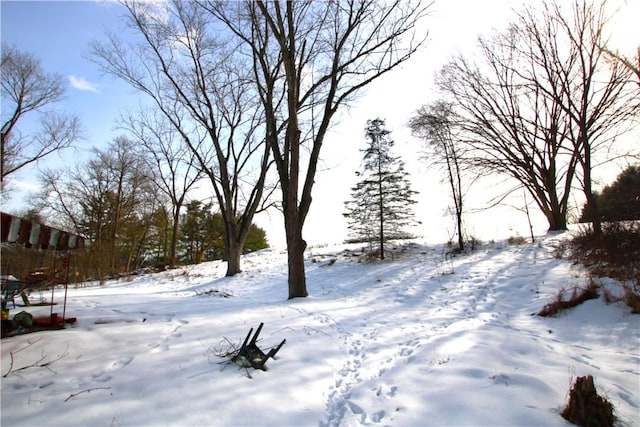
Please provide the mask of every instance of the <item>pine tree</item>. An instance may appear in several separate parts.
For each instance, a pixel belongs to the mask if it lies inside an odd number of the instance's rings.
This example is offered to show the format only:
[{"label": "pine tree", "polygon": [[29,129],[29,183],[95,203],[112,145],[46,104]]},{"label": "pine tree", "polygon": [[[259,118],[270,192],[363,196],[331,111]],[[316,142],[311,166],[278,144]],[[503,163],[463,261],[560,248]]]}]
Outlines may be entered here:
[{"label": "pine tree", "polygon": [[407,238],[411,235],[404,231],[404,227],[415,223],[411,206],[417,202],[413,198],[416,192],[411,189],[408,174],[404,168],[404,163],[400,158],[393,155],[392,150],[394,142],[390,137],[390,131],[386,129],[384,120],[380,119],[367,120],[365,134],[369,144],[363,151],[363,171],[355,174],[362,179],[352,189],[351,200],[345,202],[346,211],[344,215],[348,220],[352,241],[366,241],[372,244],[376,240],[379,245],[380,259],[384,259],[384,245],[387,240],[402,238]]},{"label": "pine tree", "polygon": [[[640,165],[631,165],[621,172],[613,183],[603,188],[602,193],[594,192],[599,211],[601,221],[631,221],[640,219]],[[580,222],[593,222],[593,211],[587,202],[583,207],[580,219]]]}]

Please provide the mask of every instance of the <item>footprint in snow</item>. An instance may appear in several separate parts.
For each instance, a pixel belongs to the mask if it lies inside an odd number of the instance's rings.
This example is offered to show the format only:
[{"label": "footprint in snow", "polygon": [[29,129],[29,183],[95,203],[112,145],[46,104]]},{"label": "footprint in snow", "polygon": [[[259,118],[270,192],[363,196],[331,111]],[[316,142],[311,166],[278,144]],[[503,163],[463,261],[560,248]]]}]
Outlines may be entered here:
[{"label": "footprint in snow", "polygon": [[105,373],[107,372],[103,372],[98,374],[92,375],[92,377],[96,382],[101,383],[105,383],[111,380],[112,376]]},{"label": "footprint in snow", "polygon": [[384,386],[380,386],[376,389],[374,389],[376,393],[376,396],[381,397],[388,398],[392,398],[396,396],[398,388],[397,386],[392,386],[385,390]]},{"label": "footprint in snow", "polygon": [[123,368],[130,364],[133,360],[133,357],[128,357],[119,360],[115,362],[113,362],[108,370],[112,370],[119,369]]}]

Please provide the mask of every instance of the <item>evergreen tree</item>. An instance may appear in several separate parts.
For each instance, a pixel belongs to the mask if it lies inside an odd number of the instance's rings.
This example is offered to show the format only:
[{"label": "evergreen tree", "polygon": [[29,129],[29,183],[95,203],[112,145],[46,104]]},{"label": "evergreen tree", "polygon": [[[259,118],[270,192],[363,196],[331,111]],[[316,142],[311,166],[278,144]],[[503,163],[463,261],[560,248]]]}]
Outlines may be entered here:
[{"label": "evergreen tree", "polygon": [[[630,166],[619,174],[616,180],[611,185],[604,187],[601,193],[595,193],[601,221],[615,221],[636,220],[640,219],[640,165]],[[583,207],[580,222],[593,222],[593,212],[588,203]]]},{"label": "evergreen tree", "polygon": [[411,206],[417,202],[413,199],[416,192],[411,190],[408,174],[404,168],[404,162],[392,154],[394,142],[390,137],[390,131],[386,130],[384,120],[380,119],[367,120],[365,134],[369,144],[363,151],[363,171],[355,174],[362,179],[352,189],[351,201],[345,202],[346,211],[344,215],[348,220],[350,230],[352,237],[351,241],[366,241],[372,244],[376,240],[379,245],[380,259],[384,259],[384,243],[390,239],[407,238],[411,236],[403,228],[415,222]]},{"label": "evergreen tree", "polygon": [[253,252],[259,250],[264,249],[269,247],[266,236],[266,231],[253,223],[250,227],[244,247],[244,253]]},{"label": "evergreen tree", "polygon": [[196,199],[187,204],[186,209],[186,213],[182,215],[179,243],[182,249],[187,264],[199,263],[205,260],[205,254],[211,256],[211,251],[215,250],[216,246],[222,247],[222,235],[215,225],[215,220],[211,203],[204,204]]},{"label": "evergreen tree", "polygon": [[[203,204],[201,201],[193,200],[186,205],[186,213],[181,215],[180,234],[179,241],[184,261],[188,264],[198,263],[217,259],[228,260],[228,255],[224,242],[225,224],[221,213],[212,213],[212,203]],[[266,238],[266,231],[251,223],[244,247],[244,252],[251,252],[269,247]],[[240,221],[239,217],[236,221]]]}]

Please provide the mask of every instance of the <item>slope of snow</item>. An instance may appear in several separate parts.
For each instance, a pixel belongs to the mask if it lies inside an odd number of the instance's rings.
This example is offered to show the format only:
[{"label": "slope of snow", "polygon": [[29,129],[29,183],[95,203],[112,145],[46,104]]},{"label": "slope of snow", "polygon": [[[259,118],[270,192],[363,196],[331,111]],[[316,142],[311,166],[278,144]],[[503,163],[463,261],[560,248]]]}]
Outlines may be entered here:
[{"label": "slope of snow", "polygon": [[[440,247],[414,243],[398,248],[391,260],[370,263],[361,261],[344,247],[311,248],[308,255],[307,276],[310,298],[287,301],[286,253],[269,249],[243,258],[243,274],[225,279],[223,263],[216,262],[99,285],[69,289],[67,315],[79,318],[77,324],[62,331],[43,332],[2,339],[2,375],[13,369],[2,381],[2,426],[135,426],[288,425],[295,426],[420,425],[569,425],[559,416],[575,377],[593,374],[598,391],[613,403],[621,425],[640,425],[640,319],[621,304],[606,305],[601,297],[551,319],[532,315],[556,296],[557,290],[585,284],[587,277],[581,268],[554,257],[554,248],[565,235],[548,235],[538,243],[512,246],[500,242],[487,244],[470,254],[448,259]],[[287,340],[275,360],[268,360],[269,371],[247,371],[226,363],[216,353],[228,347],[227,339],[237,345],[260,321],[265,323],[258,346],[265,349]],[[19,368],[52,360],[62,356],[46,367]],[[36,307],[30,312],[48,314],[50,307]]]}]

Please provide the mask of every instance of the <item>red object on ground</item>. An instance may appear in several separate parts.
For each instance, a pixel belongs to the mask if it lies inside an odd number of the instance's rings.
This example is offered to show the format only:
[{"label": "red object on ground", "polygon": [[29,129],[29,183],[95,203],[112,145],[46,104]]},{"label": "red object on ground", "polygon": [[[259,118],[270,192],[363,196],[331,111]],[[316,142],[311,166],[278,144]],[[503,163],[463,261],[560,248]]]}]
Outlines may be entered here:
[{"label": "red object on ground", "polygon": [[58,313],[54,313],[50,316],[37,317],[33,319],[33,324],[37,326],[60,326],[64,323],[64,319],[56,314]]}]

